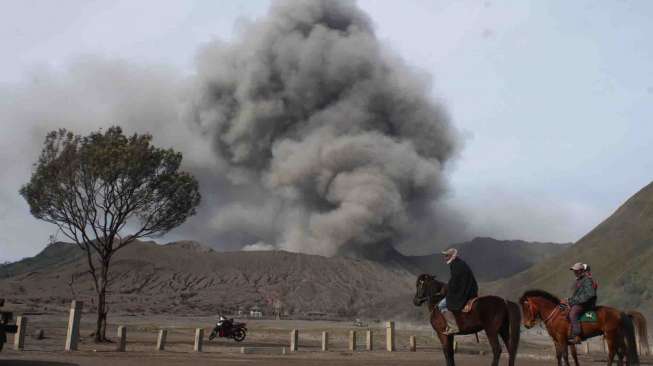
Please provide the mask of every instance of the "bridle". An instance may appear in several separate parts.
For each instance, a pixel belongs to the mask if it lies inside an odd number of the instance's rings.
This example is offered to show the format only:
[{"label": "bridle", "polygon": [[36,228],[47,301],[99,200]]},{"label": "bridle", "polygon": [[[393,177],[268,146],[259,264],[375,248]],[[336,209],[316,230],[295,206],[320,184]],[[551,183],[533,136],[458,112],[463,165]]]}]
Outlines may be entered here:
[{"label": "bridle", "polygon": [[422,293],[422,297],[416,297],[417,300],[423,301],[427,301],[431,304],[435,303],[433,300],[437,298],[443,298],[446,294],[446,286],[441,287],[439,292],[435,294],[431,294],[432,284],[429,280],[428,287],[429,288],[425,288],[425,285],[427,285],[427,280],[420,280],[419,285],[419,289]]},{"label": "bridle", "polygon": [[536,320],[537,316],[539,316],[539,317],[547,327],[548,323],[556,317],[561,311],[561,310],[560,306],[555,306],[555,309],[551,311],[547,317],[543,318],[540,310],[534,305],[530,299],[531,298],[527,298],[524,302],[526,303],[529,308],[529,311]]}]

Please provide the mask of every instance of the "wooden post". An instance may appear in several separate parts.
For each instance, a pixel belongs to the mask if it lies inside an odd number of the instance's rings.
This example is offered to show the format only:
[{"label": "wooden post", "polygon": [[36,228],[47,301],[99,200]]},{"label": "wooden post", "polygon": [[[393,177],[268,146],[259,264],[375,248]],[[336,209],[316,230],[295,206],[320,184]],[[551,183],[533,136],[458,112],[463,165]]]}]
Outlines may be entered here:
[{"label": "wooden post", "polygon": [[372,351],[373,349],[373,335],[372,330],[368,329],[366,333],[366,350],[368,351]]},{"label": "wooden post", "polygon": [[27,322],[27,318],[24,316],[18,316],[16,323],[17,330],[14,336],[14,349],[18,351],[24,350],[25,339]]},{"label": "wooden post", "polygon": [[167,336],[167,330],[165,329],[161,329],[159,332],[157,340],[156,349],[156,351],[162,351],[165,349],[165,345]]},{"label": "wooden post", "polygon": [[203,346],[203,341],[204,329],[202,328],[197,328],[195,332],[194,345],[194,352],[202,352]]},{"label": "wooden post", "polygon": [[78,349],[79,334],[79,329],[83,305],[82,301],[73,300],[71,303],[67,332],[65,347],[65,351],[74,351]]},{"label": "wooden post", "polygon": [[298,349],[298,331],[297,329],[293,329],[290,333],[290,352],[296,352]]},{"label": "wooden post", "polygon": [[391,352],[395,351],[395,346],[394,333],[395,325],[393,321],[388,321],[386,324],[386,347],[387,351]]},{"label": "wooden post", "polygon": [[323,333],[322,331],[322,351],[327,351],[328,349],[328,344],[329,336],[328,332],[324,331]]},{"label": "wooden post", "polygon": [[123,325],[118,327],[117,332],[118,341],[117,350],[119,352],[125,352],[126,350],[126,342],[127,330],[126,326]]},{"label": "wooden post", "polygon": [[415,352],[416,350],[416,337],[414,336],[410,336],[410,350],[411,352]]},{"label": "wooden post", "polygon": [[356,351],[356,331],[352,330],[349,333],[349,351],[354,352]]}]

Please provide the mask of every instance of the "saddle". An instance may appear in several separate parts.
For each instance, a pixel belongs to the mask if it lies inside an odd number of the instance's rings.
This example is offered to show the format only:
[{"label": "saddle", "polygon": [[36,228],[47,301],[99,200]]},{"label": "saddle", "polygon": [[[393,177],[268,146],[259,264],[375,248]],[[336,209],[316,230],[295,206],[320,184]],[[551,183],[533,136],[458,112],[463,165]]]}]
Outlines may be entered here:
[{"label": "saddle", "polygon": [[485,296],[480,296],[482,297],[475,297],[469,300],[463,308],[462,311],[463,313],[467,313],[471,312],[476,301]]},{"label": "saddle", "polygon": [[[579,321],[582,323],[594,323],[598,322],[598,320],[597,307],[595,306],[590,310],[588,310],[582,313],[579,317]],[[563,308],[562,315],[563,315],[568,318],[569,316],[570,310],[571,309],[567,306]]]}]

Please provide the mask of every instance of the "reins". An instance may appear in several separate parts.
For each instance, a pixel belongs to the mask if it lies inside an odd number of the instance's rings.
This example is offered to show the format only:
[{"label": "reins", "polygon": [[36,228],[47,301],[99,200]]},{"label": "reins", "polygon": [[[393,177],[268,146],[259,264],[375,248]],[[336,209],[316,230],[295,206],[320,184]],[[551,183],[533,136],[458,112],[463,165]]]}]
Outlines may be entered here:
[{"label": "reins", "polygon": [[[551,311],[547,317],[542,319],[540,315],[540,317],[546,326],[547,324],[559,314],[561,310],[559,306],[555,306],[555,309]],[[531,313],[535,314],[534,313],[534,307],[532,303],[530,298],[527,299],[527,300]],[[538,313],[542,313],[541,312],[538,307]]]},{"label": "reins", "polygon": [[447,295],[446,294],[446,293],[444,285],[437,294],[427,295],[424,296],[428,298],[429,304],[432,308],[430,314],[431,312],[431,316],[437,308],[437,301],[433,301],[433,298],[437,297],[441,298]]},{"label": "reins", "polygon": [[554,318],[560,311],[560,307],[558,306],[556,306],[554,310],[549,314],[546,319],[542,319],[546,326],[547,324],[548,326],[548,322]]}]

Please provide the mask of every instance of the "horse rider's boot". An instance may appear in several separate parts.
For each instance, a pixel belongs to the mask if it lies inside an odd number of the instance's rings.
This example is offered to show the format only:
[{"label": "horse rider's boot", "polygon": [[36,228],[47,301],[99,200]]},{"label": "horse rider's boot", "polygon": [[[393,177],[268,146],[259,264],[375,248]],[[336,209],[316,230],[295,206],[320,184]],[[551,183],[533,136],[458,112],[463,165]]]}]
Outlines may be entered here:
[{"label": "horse rider's boot", "polygon": [[582,343],[582,338],[580,336],[576,335],[577,336],[573,336],[568,339],[568,342],[571,344],[577,345]]},{"label": "horse rider's boot", "polygon": [[442,313],[447,323],[447,327],[444,333],[448,335],[455,334],[459,332],[459,330],[455,316],[452,311],[446,311]]}]

